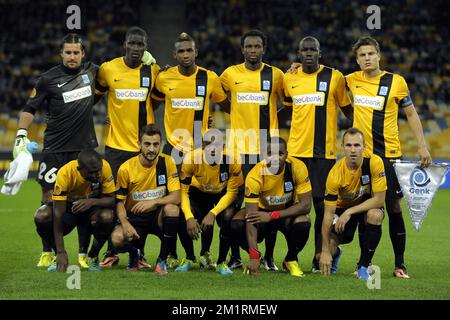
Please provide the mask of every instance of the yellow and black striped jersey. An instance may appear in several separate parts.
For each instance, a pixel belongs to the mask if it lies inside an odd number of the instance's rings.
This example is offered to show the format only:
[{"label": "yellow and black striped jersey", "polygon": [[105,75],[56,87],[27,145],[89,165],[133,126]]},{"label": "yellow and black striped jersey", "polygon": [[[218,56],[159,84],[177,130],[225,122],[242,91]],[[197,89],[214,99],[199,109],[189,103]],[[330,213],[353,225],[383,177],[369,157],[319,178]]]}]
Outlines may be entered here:
[{"label": "yellow and black striped jersey", "polygon": [[80,198],[97,198],[104,194],[113,194],[115,190],[114,180],[111,168],[109,164],[106,160],[102,160],[103,165],[102,166],[101,175],[98,183],[93,183],[86,180],[82,177],[78,169],[77,169],[79,165],[77,160],[72,160],[59,169],[57,175],[52,197],[53,200],[57,200],[63,201]]},{"label": "yellow and black striped jersey", "polygon": [[333,206],[340,208],[346,208],[355,206],[365,201],[365,197],[371,197],[374,192],[381,192],[387,190],[387,185],[384,166],[382,159],[378,156],[373,154],[368,154],[363,160],[360,167],[354,171],[349,170],[346,164],[346,157],[341,158],[332,168],[328,176],[326,184],[326,194],[324,202],[326,205]]},{"label": "yellow and black striped jersey", "polygon": [[116,199],[125,200],[125,207],[128,212],[138,201],[158,199],[167,196],[169,193],[180,189],[180,185],[176,166],[174,161],[170,156],[160,153],[158,157],[150,168],[144,167],[140,161],[140,155],[134,157],[128,160],[121,165],[118,172],[116,185],[117,191]]},{"label": "yellow and black striped jersey", "polygon": [[353,126],[359,129],[364,133],[367,151],[372,152],[382,157],[391,158],[396,158],[402,155],[399,138],[398,121],[398,108],[413,105],[405,79],[400,75],[384,71],[378,76],[371,78],[367,78],[362,70],[346,76],[347,85],[353,97],[354,113],[354,121]]},{"label": "yellow and black striped jersey", "polygon": [[304,73],[300,67],[295,74],[287,73],[284,76],[284,88],[285,98],[284,105],[293,106],[291,126],[288,143],[288,151],[290,155],[298,157],[313,158],[336,159],[337,155],[337,126],[338,106],[346,106],[351,104],[350,100],[347,93],[344,76],[337,70],[321,65],[319,69],[315,72],[310,74]]},{"label": "yellow and black striped jersey", "polygon": [[230,66],[221,74],[220,79],[225,90],[231,93],[231,103],[230,120],[231,134],[228,143],[232,143],[232,146],[228,145],[231,150],[236,150],[241,154],[260,154],[260,130],[264,130],[265,134],[278,135],[277,96],[282,102],[283,98],[283,74],[281,70],[277,68],[264,63],[259,70],[250,70],[245,67],[245,63]]},{"label": "yellow and black striped jersey", "polygon": [[183,160],[180,179],[182,191],[182,208],[185,215],[186,219],[193,217],[190,207],[189,194],[189,187],[192,186],[198,189],[202,192],[212,194],[220,194],[226,190],[226,192],[211,211],[216,215],[220,213],[233,203],[237,196],[239,187],[243,184],[243,178],[240,164],[234,162],[230,163],[231,158],[224,154],[222,156],[221,163],[214,165],[210,165],[206,160],[202,148],[198,148],[188,154]]},{"label": "yellow and black striped jersey", "polygon": [[[191,151],[194,146],[194,121],[201,122],[201,131],[202,137],[208,128],[208,119],[210,111],[210,101],[217,103],[224,101],[227,97],[220,83],[217,73],[198,66],[195,73],[189,76],[185,76],[180,73],[177,66],[165,70],[159,74],[151,97],[159,101],[165,101],[164,126],[167,139],[170,144],[180,150],[187,152]],[[197,140],[201,143],[201,136]]]},{"label": "yellow and black striped jersey", "polygon": [[306,165],[301,161],[288,155],[283,171],[278,174],[271,174],[268,170],[266,161],[264,160],[255,165],[248,174],[245,180],[245,202],[254,203],[258,203],[260,208],[267,210],[279,210],[287,208],[297,202],[297,196],[308,192],[312,190]]},{"label": "yellow and black striped jersey", "polygon": [[105,142],[106,146],[124,151],[135,152],[139,152],[138,142],[140,130],[147,124],[154,123],[154,114],[151,104],[150,93],[153,87],[160,68],[157,64],[150,65],[141,65],[136,68],[131,68],[126,65],[123,56],[104,63],[101,65],[97,75],[96,94],[103,94],[108,92],[107,111],[110,124],[108,128],[108,135]]}]

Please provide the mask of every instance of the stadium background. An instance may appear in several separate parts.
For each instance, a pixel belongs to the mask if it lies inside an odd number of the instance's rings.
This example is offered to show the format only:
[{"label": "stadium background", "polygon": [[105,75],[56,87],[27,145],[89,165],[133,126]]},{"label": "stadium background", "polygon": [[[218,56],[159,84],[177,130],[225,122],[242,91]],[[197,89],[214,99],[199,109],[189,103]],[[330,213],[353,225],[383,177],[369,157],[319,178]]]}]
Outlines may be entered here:
[{"label": "stadium background", "polygon": [[[351,46],[360,35],[371,34],[380,42],[382,53],[382,67],[389,71],[401,73],[406,79],[422,123],[427,141],[434,159],[450,159],[450,70],[448,34],[448,12],[445,8],[445,1],[412,0],[395,2],[377,1],[381,9],[381,30],[368,30],[366,26],[368,1],[329,1],[313,2],[305,0],[282,1],[232,0],[143,1],[139,0],[111,0],[104,6],[97,1],[4,1],[0,2],[1,19],[0,26],[5,31],[0,34],[0,160],[0,172],[6,169],[11,158],[10,151],[16,134],[18,114],[24,105],[38,75],[60,62],[58,48],[60,39],[67,33],[66,20],[69,16],[66,12],[68,5],[75,4],[81,8],[81,30],[75,30],[86,38],[88,59],[98,64],[123,54],[122,46],[126,30],[134,24],[145,28],[149,35],[149,49],[161,66],[176,64],[172,57],[173,41],[181,31],[187,31],[196,39],[199,52],[197,64],[213,70],[219,74],[229,65],[241,63],[243,59],[240,50],[240,38],[243,33],[257,27],[268,35],[268,48],[263,60],[285,71],[296,58],[299,39],[307,35],[313,35],[321,41],[322,58],[321,63],[338,69],[346,74],[359,69],[351,52]],[[399,124],[402,148],[406,158],[416,158],[416,142],[404,115],[400,113]],[[95,107],[95,124],[101,152],[104,146],[106,105],[104,100]],[[39,113],[29,131],[29,137],[42,145],[43,134],[45,127],[45,114]],[[229,116],[216,110],[213,114],[215,127],[228,128]],[[281,134],[287,138],[291,123],[281,116],[280,122]],[[349,124],[341,113],[339,119],[339,137]],[[157,123],[162,127],[163,107],[156,112]],[[37,171],[37,160],[32,168]]]}]

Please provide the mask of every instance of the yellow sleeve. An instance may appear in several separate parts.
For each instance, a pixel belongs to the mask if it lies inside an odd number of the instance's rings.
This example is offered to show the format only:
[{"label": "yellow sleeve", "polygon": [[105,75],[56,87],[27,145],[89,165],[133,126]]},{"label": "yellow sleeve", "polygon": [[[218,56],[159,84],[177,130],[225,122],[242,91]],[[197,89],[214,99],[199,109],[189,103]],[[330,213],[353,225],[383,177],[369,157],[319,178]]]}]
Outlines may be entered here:
[{"label": "yellow sleeve", "polygon": [[288,87],[289,76],[286,72],[283,77],[283,86],[284,94],[283,105],[291,107],[293,103],[292,101],[292,98],[289,92]]},{"label": "yellow sleeve", "polygon": [[262,182],[260,178],[256,173],[259,173],[260,167],[261,166],[255,166],[248,174],[245,180],[245,202],[254,203],[259,203],[259,197],[261,190],[262,186]]},{"label": "yellow sleeve", "polygon": [[330,171],[326,181],[326,189],[324,203],[326,205],[332,206],[336,206],[337,204],[339,189],[339,180],[337,176],[337,165],[335,165]]},{"label": "yellow sleeve", "polygon": [[114,178],[112,174],[112,170],[109,164],[106,160],[103,160],[102,175],[102,193],[104,194],[108,194],[115,193],[116,187],[115,189]]},{"label": "yellow sleeve", "polygon": [[221,75],[220,77],[220,81],[222,86],[225,91],[230,91],[229,77],[228,75],[229,73],[227,68]]},{"label": "yellow sleeve", "polygon": [[108,91],[109,87],[109,86],[107,82],[106,73],[107,64],[106,62],[101,64],[97,73],[96,80],[95,90],[95,94],[99,95],[103,95],[104,94]]},{"label": "yellow sleeve", "polygon": [[129,173],[125,164],[121,165],[118,171],[117,177],[116,188],[117,192],[116,195],[116,199],[122,200],[126,200],[128,195],[129,175]]},{"label": "yellow sleeve", "polygon": [[182,164],[180,181],[181,183],[181,208],[184,214],[186,220],[194,217],[194,216],[191,210],[189,194],[189,190],[193,175],[194,171],[194,166],[193,162],[189,160],[192,153],[186,156]]},{"label": "yellow sleeve", "polygon": [[222,87],[222,85],[219,78],[215,72],[211,72],[211,76],[212,92],[212,100],[216,103],[222,102],[223,101],[227,99],[227,95],[224,91]]},{"label": "yellow sleeve", "polygon": [[398,82],[397,91],[395,97],[396,101],[399,105],[401,108],[407,107],[413,104],[413,103],[407,84],[405,80],[402,76],[397,75],[399,79]]},{"label": "yellow sleeve", "polygon": [[58,171],[52,197],[52,200],[66,201],[67,200],[67,196],[69,191],[70,177],[69,166],[65,165]]},{"label": "yellow sleeve", "polygon": [[295,182],[295,192],[297,196],[308,192],[312,190],[307,167],[306,166],[302,161],[298,160],[298,161],[293,162],[294,184]]},{"label": "yellow sleeve", "polygon": [[242,179],[241,164],[230,164],[230,177],[227,183],[227,190],[225,194],[211,211],[216,216],[227,208],[233,203],[237,196],[239,187],[242,183]]},{"label": "yellow sleeve", "polygon": [[347,91],[345,79],[342,73],[338,71],[335,71],[337,76],[336,86],[335,95],[335,99],[339,106],[343,107],[351,104],[351,102]]},{"label": "yellow sleeve", "polygon": [[180,183],[177,168],[174,159],[170,157],[167,157],[166,164],[168,178],[168,182],[167,186],[168,190],[169,193],[175,191],[180,190]]},{"label": "yellow sleeve", "polygon": [[286,99],[284,99],[285,95],[284,90],[284,77],[283,73],[280,69],[276,68],[275,67],[276,72],[275,73],[275,79],[274,79],[276,87],[276,92],[281,102],[282,102]]},{"label": "yellow sleeve", "polygon": [[152,90],[151,95],[152,98],[158,101],[164,101],[165,99],[165,94],[164,94],[162,82],[163,82],[163,78],[162,76],[163,72],[160,72],[157,77],[155,83],[155,84]]},{"label": "yellow sleeve", "polygon": [[384,164],[381,158],[379,157],[373,156],[373,158],[371,158],[370,164],[370,168],[372,179],[372,192],[379,192],[386,191],[387,189],[387,182],[385,172]]}]

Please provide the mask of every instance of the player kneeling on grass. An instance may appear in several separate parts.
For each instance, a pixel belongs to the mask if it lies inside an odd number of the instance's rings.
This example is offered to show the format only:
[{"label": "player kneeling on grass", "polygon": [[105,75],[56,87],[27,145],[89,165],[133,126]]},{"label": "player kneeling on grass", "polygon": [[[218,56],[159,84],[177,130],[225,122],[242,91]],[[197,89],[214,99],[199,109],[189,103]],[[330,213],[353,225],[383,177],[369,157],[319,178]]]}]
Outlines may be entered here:
[{"label": "player kneeling on grass", "polygon": [[130,256],[128,270],[133,271],[141,269],[139,262],[140,254],[144,248],[146,238],[150,233],[158,236],[161,241],[161,248],[156,265],[155,272],[160,275],[167,274],[166,260],[169,251],[175,244],[179,218],[180,186],[175,162],[170,156],[160,153],[161,145],[161,131],[154,125],[147,125],[141,129],[139,141],[140,154],[128,160],[120,166],[117,178],[117,203],[116,208],[120,224],[115,227],[111,237],[114,248],[117,252],[129,252]]},{"label": "player kneeling on grass", "polygon": [[95,150],[84,150],[79,153],[77,160],[71,161],[62,167],[58,172],[52,198],[53,202],[53,211],[50,206],[43,205],[36,214],[36,221],[53,221],[53,225],[46,223],[37,223],[37,228],[39,235],[56,249],[56,258],[48,268],[49,272],[55,270],[65,272],[68,265],[68,258],[65,250],[63,237],[69,233],[77,226],[82,226],[93,233],[95,240],[88,254],[88,263],[90,271],[99,271],[98,254],[101,248],[100,244],[104,244],[111,232],[113,226],[114,216],[113,210],[115,202],[114,195],[115,189],[113,176],[109,165]]},{"label": "player kneeling on grass", "polygon": [[[196,149],[184,158],[181,171],[182,205],[184,216],[180,218],[180,225],[179,232],[181,242],[186,252],[187,258],[182,260],[180,265],[174,271],[188,271],[195,260],[193,244],[192,239],[198,239],[201,230],[201,250],[198,262],[202,268],[216,269],[222,275],[228,275],[233,273],[226,263],[226,257],[232,241],[231,236],[230,221],[236,210],[233,204],[237,196],[239,186],[243,184],[241,165],[233,162],[233,159],[225,154],[222,135],[218,130],[214,136],[214,131],[210,130],[204,135],[202,147]],[[213,262],[209,251],[213,239],[214,223],[216,219],[220,229],[219,255],[216,266]]]},{"label": "player kneeling on grass", "polygon": [[234,217],[232,223],[235,229],[237,219],[245,217],[246,223],[246,234],[250,259],[244,271],[249,274],[256,274],[261,262],[257,244],[263,240],[265,235],[274,231],[281,231],[285,237],[288,245],[288,251],[283,262],[283,269],[293,276],[302,277],[303,273],[298,264],[298,254],[304,247],[308,239],[311,224],[309,214],[311,207],[311,187],[307,168],[303,162],[292,157],[288,156],[286,142],[282,138],[274,137],[267,142],[267,157],[252,168],[245,180],[245,212],[241,211]]},{"label": "player kneeling on grass", "polygon": [[345,156],[334,165],[328,176],[326,184],[325,213],[322,228],[322,250],[319,263],[322,274],[327,275],[337,272],[338,264],[342,251],[337,245],[350,243],[353,239],[358,223],[365,224],[364,239],[361,249],[361,255],[357,273],[358,278],[365,280],[371,280],[368,268],[381,237],[381,226],[384,215],[384,204],[387,187],[383,160],[377,155],[363,155],[365,145],[363,133],[359,129],[351,128],[343,134],[343,145]]}]

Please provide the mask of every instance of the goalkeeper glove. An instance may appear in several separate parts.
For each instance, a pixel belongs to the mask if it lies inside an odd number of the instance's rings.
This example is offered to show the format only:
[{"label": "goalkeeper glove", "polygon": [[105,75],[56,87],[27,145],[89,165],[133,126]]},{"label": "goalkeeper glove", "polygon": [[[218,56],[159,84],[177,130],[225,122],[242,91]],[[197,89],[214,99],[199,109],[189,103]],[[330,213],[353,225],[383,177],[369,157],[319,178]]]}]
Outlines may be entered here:
[{"label": "goalkeeper glove", "polygon": [[141,60],[144,65],[151,65],[156,63],[156,61],[153,56],[152,56],[150,52],[146,51],[145,51]]},{"label": "goalkeeper glove", "polygon": [[25,129],[20,129],[17,131],[17,135],[15,140],[15,144],[13,150],[13,158],[15,159],[20,152],[34,153],[38,149],[38,145],[35,141],[31,142],[27,137],[27,130]]}]

